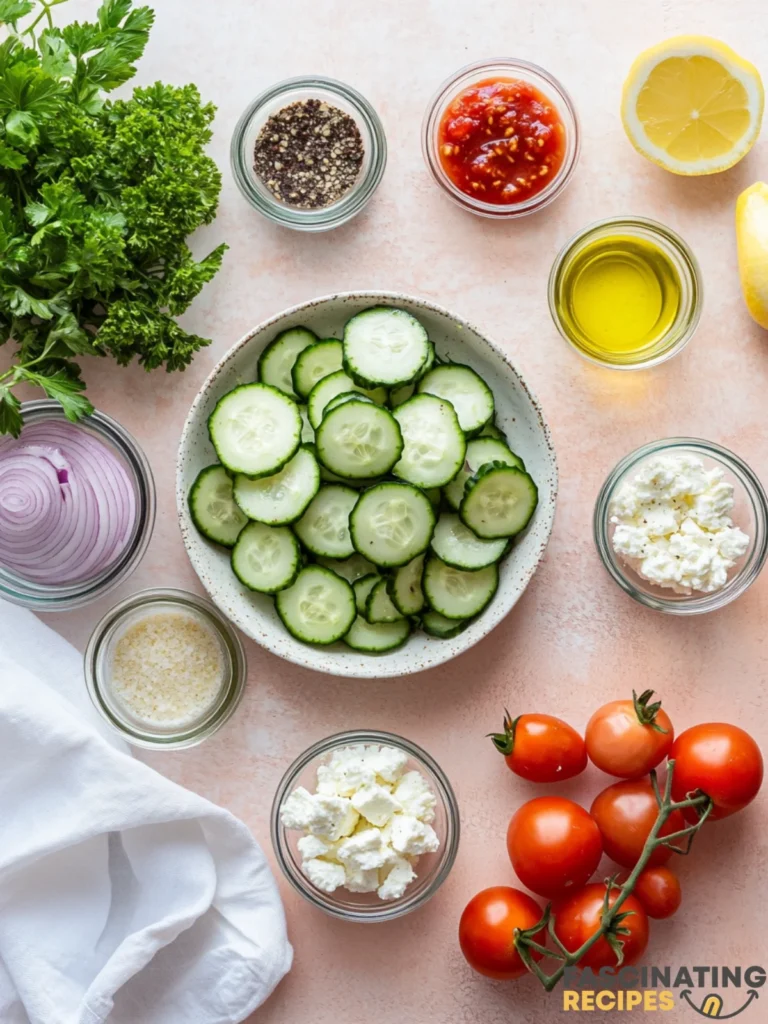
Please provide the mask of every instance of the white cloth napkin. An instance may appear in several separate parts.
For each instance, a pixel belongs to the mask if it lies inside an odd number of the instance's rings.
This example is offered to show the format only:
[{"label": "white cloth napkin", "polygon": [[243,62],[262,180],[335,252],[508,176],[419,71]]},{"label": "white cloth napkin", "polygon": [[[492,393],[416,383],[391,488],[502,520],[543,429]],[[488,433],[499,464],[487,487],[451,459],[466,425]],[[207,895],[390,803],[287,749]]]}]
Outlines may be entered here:
[{"label": "white cloth napkin", "polygon": [[226,811],[157,774],[104,735],[85,691],[80,654],[28,611],[0,602],[0,1023],[9,1024],[237,1024],[259,1006],[290,968],[292,958],[281,902],[266,859],[244,824]]}]

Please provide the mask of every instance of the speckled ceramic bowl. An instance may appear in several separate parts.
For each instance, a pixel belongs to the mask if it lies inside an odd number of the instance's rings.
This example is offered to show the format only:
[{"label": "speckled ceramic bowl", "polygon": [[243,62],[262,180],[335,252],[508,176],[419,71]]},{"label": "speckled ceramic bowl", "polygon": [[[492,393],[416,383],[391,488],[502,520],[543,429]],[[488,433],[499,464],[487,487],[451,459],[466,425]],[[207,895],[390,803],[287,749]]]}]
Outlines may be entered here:
[{"label": "speckled ceramic bowl", "polygon": [[[424,670],[444,663],[473,646],[499,624],[521,596],[539,564],[552,530],[557,492],[557,469],[552,441],[540,407],[524,381],[499,348],[467,322],[430,302],[391,292],[354,292],[323,297],[291,308],[255,327],[226,354],[206,381],[192,405],[183,429],[177,461],[176,495],[181,531],[192,565],[215,604],[251,638],[274,653],[294,663],[337,676],[364,678],[395,677]],[[365,308],[379,304],[405,308],[423,322],[440,355],[470,365],[480,373],[493,390],[497,409],[496,422],[525,462],[539,489],[539,504],[529,526],[502,564],[498,591],[487,609],[460,635],[443,641],[416,631],[401,649],[376,656],[353,651],[341,643],[327,647],[313,647],[293,639],[280,623],[270,598],[247,591],[232,573],[227,552],[206,541],[195,529],[188,511],[187,494],[199,470],[217,460],[207,432],[207,419],[220,397],[241,382],[255,380],[258,355],[280,330],[304,324],[322,337],[340,337],[345,321]]]}]

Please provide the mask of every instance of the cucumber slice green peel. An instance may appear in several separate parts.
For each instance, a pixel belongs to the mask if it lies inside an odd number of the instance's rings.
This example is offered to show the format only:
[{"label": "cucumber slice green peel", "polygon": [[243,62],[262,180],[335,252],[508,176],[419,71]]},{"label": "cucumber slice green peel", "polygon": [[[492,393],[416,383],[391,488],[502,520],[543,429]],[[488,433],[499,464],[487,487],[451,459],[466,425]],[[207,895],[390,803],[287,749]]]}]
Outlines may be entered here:
[{"label": "cucumber slice green peel", "polygon": [[464,496],[459,509],[459,515],[463,523],[480,538],[491,539],[515,536],[524,530],[532,518],[538,502],[538,491],[536,485],[528,473],[515,466],[509,466],[499,462],[493,462],[482,467],[467,483]]},{"label": "cucumber slice green peel", "polygon": [[232,478],[221,465],[212,465],[201,470],[190,489],[189,500],[190,515],[198,531],[208,539],[230,549],[235,543],[239,534],[248,521],[234,500]]}]

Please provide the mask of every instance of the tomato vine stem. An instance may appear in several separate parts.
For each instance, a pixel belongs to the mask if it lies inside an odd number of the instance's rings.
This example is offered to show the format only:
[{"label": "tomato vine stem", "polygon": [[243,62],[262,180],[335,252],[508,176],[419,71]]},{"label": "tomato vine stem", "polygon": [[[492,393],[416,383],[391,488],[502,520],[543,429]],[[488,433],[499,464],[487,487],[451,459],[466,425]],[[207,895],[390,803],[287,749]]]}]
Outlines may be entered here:
[{"label": "tomato vine stem", "polygon": [[[523,930],[515,929],[515,945],[521,958],[530,972],[535,975],[547,991],[552,991],[562,978],[567,968],[578,964],[592,946],[602,938],[609,942],[617,954],[617,967],[623,962],[623,944],[621,936],[629,933],[622,925],[623,920],[635,911],[621,911],[623,904],[633,892],[639,876],[647,865],[654,851],[662,845],[681,855],[688,855],[694,837],[711,812],[713,804],[707,795],[699,792],[688,796],[682,801],[673,802],[671,794],[675,763],[670,759],[667,764],[667,774],[663,794],[660,789],[655,769],[651,771],[651,782],[659,807],[658,815],[645,843],[642,853],[626,881],[620,887],[613,878],[606,881],[606,895],[599,928],[575,952],[570,952],[555,934],[555,916],[550,903],[546,906],[542,919],[533,927]],[[694,807],[698,815],[697,821],[686,828],[665,836],[659,835],[672,812]],[[560,962],[557,968],[552,974],[546,974],[532,957],[533,951]],[[537,941],[536,936],[545,929],[556,948],[547,948]],[[687,838],[685,849],[674,846],[673,839]],[[618,895],[613,905],[608,906],[611,889],[618,889]]]}]

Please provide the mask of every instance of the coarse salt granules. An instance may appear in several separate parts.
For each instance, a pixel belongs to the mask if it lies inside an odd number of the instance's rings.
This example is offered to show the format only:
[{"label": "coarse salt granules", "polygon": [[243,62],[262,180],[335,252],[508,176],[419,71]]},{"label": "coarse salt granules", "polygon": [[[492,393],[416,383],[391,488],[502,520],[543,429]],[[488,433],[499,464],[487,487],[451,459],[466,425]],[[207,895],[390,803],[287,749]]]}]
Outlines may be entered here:
[{"label": "coarse salt granules", "polygon": [[213,629],[193,614],[181,612],[154,612],[129,625],[115,645],[111,669],[111,688],[114,696],[130,714],[151,725],[181,726],[198,721],[214,706],[221,690],[225,669],[225,660],[220,641]]}]

